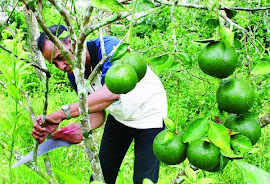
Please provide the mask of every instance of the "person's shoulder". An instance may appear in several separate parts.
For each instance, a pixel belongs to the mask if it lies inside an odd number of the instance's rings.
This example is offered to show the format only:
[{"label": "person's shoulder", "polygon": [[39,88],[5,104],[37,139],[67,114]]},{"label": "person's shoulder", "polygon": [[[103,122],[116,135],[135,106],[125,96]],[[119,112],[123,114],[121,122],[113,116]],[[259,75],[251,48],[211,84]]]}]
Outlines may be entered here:
[{"label": "person's shoulder", "polygon": [[119,43],[120,39],[114,36],[108,35],[106,36],[104,36],[104,41],[108,40],[113,41],[118,41]]}]

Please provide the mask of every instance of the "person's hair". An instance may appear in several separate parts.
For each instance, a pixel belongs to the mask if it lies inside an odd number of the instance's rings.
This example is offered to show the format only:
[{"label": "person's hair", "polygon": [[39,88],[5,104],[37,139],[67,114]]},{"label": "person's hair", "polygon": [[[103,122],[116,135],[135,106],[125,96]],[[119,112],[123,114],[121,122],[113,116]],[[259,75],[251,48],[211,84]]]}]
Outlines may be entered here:
[{"label": "person's hair", "polygon": [[[52,25],[54,26],[50,26],[49,29],[54,36],[59,37],[59,35],[61,35],[64,31],[68,31],[66,27],[62,25]],[[45,40],[48,39],[48,38],[44,32],[42,33],[41,33],[38,39],[38,47],[41,52],[45,43]],[[64,43],[67,43],[68,41],[69,36],[60,40]],[[58,28],[58,32],[57,30]],[[57,36],[56,34],[57,32]]]}]

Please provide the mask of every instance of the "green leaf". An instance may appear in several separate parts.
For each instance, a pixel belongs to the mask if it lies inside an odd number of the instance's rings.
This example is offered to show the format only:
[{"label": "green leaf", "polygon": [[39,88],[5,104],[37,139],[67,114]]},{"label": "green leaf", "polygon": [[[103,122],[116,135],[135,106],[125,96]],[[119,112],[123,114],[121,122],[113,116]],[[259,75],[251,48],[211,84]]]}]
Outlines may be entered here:
[{"label": "green leaf", "polygon": [[232,148],[237,152],[241,152],[239,153],[244,154],[248,152],[252,149],[252,144],[251,142],[246,136],[242,135],[237,135],[232,137],[231,142]]},{"label": "green leaf", "polygon": [[246,182],[246,183],[255,184],[265,184],[270,183],[270,174],[263,170],[255,166],[250,164],[243,161],[237,160],[232,161],[236,164],[241,171],[243,175],[243,177]]},{"label": "green leaf", "polygon": [[146,178],[144,178],[142,184],[154,184],[150,179]]},{"label": "green leaf", "polygon": [[197,120],[196,121],[189,125],[187,129],[184,134],[183,138],[183,142],[185,143],[190,142],[199,138],[204,134],[207,132],[208,128],[208,119],[206,118],[202,118]]},{"label": "green leaf", "polygon": [[66,184],[80,184],[84,182],[80,181],[72,175],[67,174],[57,169],[53,168],[50,170],[54,171],[52,172],[60,176],[60,178],[64,180]]},{"label": "green leaf", "polygon": [[176,125],[171,119],[167,118],[164,119],[165,126],[169,129],[170,129],[170,131],[174,132],[176,127]]},{"label": "green leaf", "polygon": [[149,63],[154,64],[162,64],[163,63],[168,59],[169,55],[167,54],[164,55],[155,57],[154,57],[148,60]]},{"label": "green leaf", "polygon": [[[136,12],[138,12],[146,10],[153,8],[155,8],[155,6],[151,1],[147,0],[140,0],[142,1],[138,1],[137,4],[135,11]],[[132,2],[131,5],[131,7],[133,7],[133,3],[135,2]]]},{"label": "green leaf", "polygon": [[13,37],[13,32],[12,34],[11,30],[5,29],[1,32],[2,39],[4,40],[11,36]]},{"label": "green leaf", "polygon": [[234,32],[231,31],[231,30],[224,26],[220,26],[220,35],[225,44],[228,48],[232,47],[234,43]]},{"label": "green leaf", "polygon": [[165,135],[164,137],[164,141],[163,144],[166,145],[170,143],[174,138],[174,134],[172,132],[168,131]]},{"label": "green leaf", "polygon": [[197,177],[197,175],[196,171],[195,171],[188,166],[185,168],[185,172],[188,178],[190,178],[194,181],[196,181]]},{"label": "green leaf", "polygon": [[228,129],[222,125],[220,124],[213,123],[209,125],[208,136],[211,142],[218,147],[225,150],[225,151],[229,152],[231,150],[230,147],[230,138],[228,133]]},{"label": "green leaf", "polygon": [[129,44],[126,43],[122,43],[118,48],[114,54],[112,60],[113,61],[120,59],[127,53]]},{"label": "green leaf", "polygon": [[5,131],[10,132],[12,126],[11,125],[10,121],[9,121],[6,119],[2,117],[0,117],[0,129]]},{"label": "green leaf", "polygon": [[235,1],[226,1],[224,2],[218,2],[221,6],[226,8],[229,9],[234,5]]},{"label": "green leaf", "polygon": [[15,52],[14,51],[15,47],[16,43],[17,43],[15,39],[5,39],[7,40],[3,40],[3,43],[6,45],[7,49],[14,53],[17,53]]},{"label": "green leaf", "polygon": [[234,151],[230,149],[228,152],[222,149],[220,149],[221,154],[226,157],[231,158],[238,159],[243,158],[243,155],[238,155],[233,152]]},{"label": "green leaf", "polygon": [[18,99],[19,97],[19,89],[15,87],[17,86],[12,85],[9,85],[8,87],[7,85],[7,93],[14,99]]},{"label": "green leaf", "polygon": [[66,31],[64,31],[57,37],[60,39],[67,38],[69,35],[70,34]]},{"label": "green leaf", "polygon": [[254,75],[261,75],[270,73],[270,63],[265,61],[266,62],[261,62],[259,63],[252,69],[251,74]]},{"label": "green leaf", "polygon": [[157,66],[157,73],[161,73],[162,71],[167,69],[173,64],[174,60],[173,56],[171,55],[169,55],[166,61],[163,63]]},{"label": "green leaf", "polygon": [[180,59],[185,65],[190,67],[191,65],[192,67],[193,61],[190,56],[186,53],[180,52],[179,55]]},{"label": "green leaf", "polygon": [[90,5],[99,9],[110,10],[108,11],[116,12],[120,12],[125,10],[125,8],[116,0],[92,0],[88,3],[90,3]]}]

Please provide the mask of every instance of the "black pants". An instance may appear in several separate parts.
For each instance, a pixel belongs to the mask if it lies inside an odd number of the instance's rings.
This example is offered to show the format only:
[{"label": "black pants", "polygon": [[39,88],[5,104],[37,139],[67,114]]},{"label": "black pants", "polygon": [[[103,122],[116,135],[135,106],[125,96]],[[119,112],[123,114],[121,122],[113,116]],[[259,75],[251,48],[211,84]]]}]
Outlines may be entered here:
[{"label": "black pants", "polygon": [[131,128],[124,125],[115,120],[113,116],[109,115],[106,123],[101,143],[100,151],[99,156],[102,170],[104,177],[106,183],[110,184],[114,184],[116,180],[120,166],[125,155],[133,139],[135,142],[134,153],[135,151],[134,172],[133,180],[135,184],[141,184],[144,178],[148,178],[155,182],[158,180],[159,168],[160,163],[156,158],[153,152],[152,146],[155,136],[165,128],[139,129]]}]

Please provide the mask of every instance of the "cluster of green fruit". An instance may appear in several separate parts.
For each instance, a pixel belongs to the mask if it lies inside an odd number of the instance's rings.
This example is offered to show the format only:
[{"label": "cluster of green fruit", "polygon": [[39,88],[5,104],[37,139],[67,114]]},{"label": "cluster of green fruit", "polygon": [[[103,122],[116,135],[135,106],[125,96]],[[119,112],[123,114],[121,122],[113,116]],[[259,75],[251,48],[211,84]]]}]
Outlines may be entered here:
[{"label": "cluster of green fruit", "polygon": [[136,85],[145,75],[147,70],[147,66],[145,60],[141,54],[137,53],[133,52],[135,53],[128,53],[124,55],[121,59],[114,62],[107,72],[105,78],[105,83],[107,87],[112,93],[117,94],[125,94],[129,92],[134,89]]},{"label": "cluster of green fruit", "polygon": [[[224,125],[213,123],[209,123],[207,119],[198,119],[188,127],[184,135],[178,132],[174,129],[165,130],[157,135],[153,143],[153,149],[156,156],[162,163],[173,165],[178,164],[184,161],[186,157],[192,165],[200,169],[212,172],[216,172],[222,170],[227,165],[229,158],[237,158],[237,156],[242,157],[243,149],[239,148],[239,144],[246,143],[248,148],[253,146],[259,139],[261,135],[261,128],[258,121],[254,115],[248,112],[254,102],[254,93],[252,87],[244,80],[237,78],[231,78],[221,82],[216,93],[216,97],[219,109],[226,112],[231,113],[225,121]],[[234,48],[229,48],[221,41],[217,42],[211,42],[203,48],[199,54],[198,60],[199,66],[203,72],[211,76],[222,79],[231,75],[235,70],[238,64],[238,57]],[[228,142],[228,144],[223,143],[219,140],[224,140]],[[218,134],[223,131],[223,138]],[[209,137],[202,137],[205,133]],[[216,132],[215,130],[220,130]]]}]

